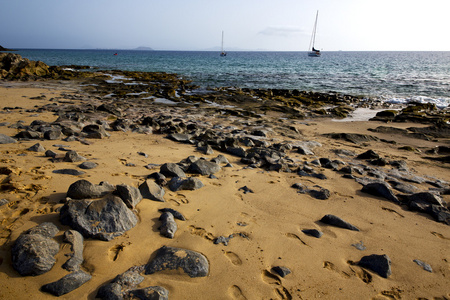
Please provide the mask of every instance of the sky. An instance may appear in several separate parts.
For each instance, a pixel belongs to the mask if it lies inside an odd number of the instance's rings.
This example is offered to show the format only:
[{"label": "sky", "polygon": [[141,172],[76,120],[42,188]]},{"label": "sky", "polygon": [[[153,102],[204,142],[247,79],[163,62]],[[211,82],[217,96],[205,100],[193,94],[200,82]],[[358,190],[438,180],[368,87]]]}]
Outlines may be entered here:
[{"label": "sky", "polygon": [[308,51],[316,13],[319,10],[316,47],[325,51],[450,51],[450,0],[251,0],[44,0],[0,0],[0,45],[7,48],[72,49],[100,48],[105,49],[131,49],[139,47],[150,47],[156,50],[220,50],[222,31],[224,31],[224,50]]}]

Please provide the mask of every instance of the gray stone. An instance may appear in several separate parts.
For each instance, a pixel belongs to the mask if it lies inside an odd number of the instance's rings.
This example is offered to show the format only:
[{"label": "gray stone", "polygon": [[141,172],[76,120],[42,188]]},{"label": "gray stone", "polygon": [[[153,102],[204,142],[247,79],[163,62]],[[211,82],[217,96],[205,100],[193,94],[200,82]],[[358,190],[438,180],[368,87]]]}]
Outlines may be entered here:
[{"label": "gray stone", "polygon": [[334,215],[328,214],[324,216],[320,221],[326,224],[350,230],[356,231],[360,231],[358,228],[349,223]]},{"label": "gray stone", "polygon": [[115,190],[115,187],[106,182],[101,182],[100,185],[96,185],[86,180],[82,179],[75,182],[69,186],[67,193],[67,197],[74,199],[83,199],[98,198],[106,194]]},{"label": "gray stone", "polygon": [[88,274],[81,270],[77,270],[79,271],[74,272],[63,277],[57,281],[42,286],[42,291],[50,293],[56,296],[60,296],[68,293],[78,288],[82,285],[90,280],[92,276]]},{"label": "gray stone", "polygon": [[364,268],[371,270],[376,273],[382,277],[387,278],[392,274],[391,269],[391,262],[390,258],[386,255],[378,255],[375,254],[371,255],[362,257],[360,261],[359,260],[358,265]]},{"label": "gray stone", "polygon": [[78,162],[86,160],[87,159],[79,155],[76,151],[72,150],[71,150],[67,152],[66,151],[65,158],[64,156],[63,161],[68,162]]},{"label": "gray stone", "polygon": [[209,264],[207,258],[200,253],[190,250],[178,248],[164,246],[158,250],[155,257],[145,266],[145,274],[152,274],[156,272],[167,270],[176,270],[181,269],[188,275],[193,278],[196,277],[204,277],[208,275],[209,271]]},{"label": "gray stone", "polygon": [[164,209],[159,209],[159,212],[165,213],[163,212],[170,212],[174,217],[175,218],[179,220],[185,221],[186,219],[181,213],[176,210],[169,208],[162,208]]},{"label": "gray stone", "polygon": [[417,259],[412,260],[418,265],[422,267],[425,271],[427,271],[431,273],[433,272],[432,267],[427,263]]},{"label": "gray stone", "polygon": [[64,242],[71,244],[71,249],[72,253],[68,255],[70,258],[63,264],[62,268],[67,269],[65,270],[72,271],[79,270],[80,266],[83,261],[83,242],[84,240],[82,235],[78,231],[74,230],[69,230],[64,233]]},{"label": "gray stone", "polygon": [[180,166],[174,163],[166,163],[162,165],[159,172],[168,177],[179,177],[183,178],[187,176],[185,175],[184,171],[180,168]]},{"label": "gray stone", "polygon": [[11,251],[12,255],[12,264],[14,269],[22,276],[36,276],[47,272],[52,268],[56,261],[55,256],[59,250],[59,245],[53,238],[59,230],[53,223],[43,223],[21,234],[14,244]]},{"label": "gray stone", "polygon": [[7,144],[16,143],[17,141],[17,140],[6,135],[2,134],[0,134],[0,144]]},{"label": "gray stone", "polygon": [[196,190],[201,188],[205,185],[200,181],[200,179],[193,177],[189,177],[185,179],[178,177],[174,177],[170,180],[169,184],[169,187],[171,191],[189,190]]},{"label": "gray stone", "polygon": [[98,166],[97,164],[93,162],[88,161],[86,162],[81,163],[78,167],[82,169],[93,169],[97,167]]},{"label": "gray stone", "polygon": [[221,167],[217,164],[213,162],[208,161],[201,159],[200,159],[190,165],[189,167],[189,171],[193,173],[197,173],[203,175],[208,175],[213,174],[221,170]]},{"label": "gray stone", "polygon": [[160,216],[159,220],[161,221],[161,225],[160,230],[161,235],[171,239],[174,238],[174,235],[177,230],[177,225],[174,219],[174,216],[169,212],[165,212]]},{"label": "gray stone", "polygon": [[85,174],[85,172],[79,170],[73,169],[56,169],[58,170],[53,170],[52,173],[59,174],[70,175],[77,176]]},{"label": "gray stone", "polygon": [[318,238],[320,238],[323,234],[324,233],[316,229],[305,229],[301,231],[304,233],[304,234]]},{"label": "gray stone", "polygon": [[0,199],[0,207],[10,202],[9,201],[8,199]]},{"label": "gray stone", "polygon": [[228,159],[223,155],[221,154],[219,155],[215,158],[211,159],[211,161],[217,164],[229,164],[229,163]]},{"label": "gray stone", "polygon": [[39,143],[37,143],[35,144],[27,149],[27,150],[37,152],[44,152],[46,151],[44,147]]},{"label": "gray stone", "polygon": [[283,278],[290,274],[291,272],[291,270],[289,268],[281,266],[276,266],[272,268],[273,273],[274,272]]},{"label": "gray stone", "polygon": [[177,142],[187,143],[191,144],[195,142],[192,141],[193,136],[189,134],[173,133],[174,134],[169,134],[168,137],[170,139]]},{"label": "gray stone", "polygon": [[126,291],[133,289],[142,282],[144,281],[144,277],[139,274],[141,267],[133,267],[123,273],[118,275],[109,283],[100,287],[96,296],[96,298],[99,298],[107,300],[123,300],[126,293]]},{"label": "gray stone", "polygon": [[382,182],[373,182],[365,185],[363,187],[361,191],[372,195],[382,197],[397,204],[400,204],[400,202],[396,196],[395,196],[390,187],[388,183]]},{"label": "gray stone", "polygon": [[102,125],[92,124],[84,127],[83,127],[82,131],[86,136],[88,138],[97,139],[101,139],[107,137],[111,136],[110,135],[105,129]]},{"label": "gray stone", "polygon": [[52,128],[44,132],[44,138],[48,140],[56,140],[61,138],[62,134],[61,130],[56,128]]},{"label": "gray stone", "polygon": [[116,190],[114,193],[122,199],[127,206],[128,208],[133,209],[143,198],[139,190],[139,189],[136,188],[128,185],[122,184],[123,185],[118,185],[116,186]]},{"label": "gray stone", "polygon": [[409,201],[418,202],[424,202],[430,204],[439,205],[437,206],[445,207],[445,203],[440,196],[429,192],[422,192],[420,193],[416,193],[411,195],[407,197]]},{"label": "gray stone", "polygon": [[165,192],[163,188],[153,181],[151,180],[147,180],[139,186],[139,190],[143,198],[163,202],[165,202],[164,198]]},{"label": "gray stone", "polygon": [[162,287],[158,286],[153,286],[145,288],[130,291],[128,294],[132,299],[149,300],[168,300],[169,298],[169,291],[166,289]]},{"label": "gray stone", "polygon": [[56,158],[57,154],[57,153],[51,150],[47,150],[45,153],[46,158],[47,157]]},{"label": "gray stone", "polygon": [[109,195],[102,199],[93,201],[91,200],[70,200],[64,204],[60,211],[60,220],[63,225],[68,225],[81,233],[85,237],[91,237],[97,239],[109,241],[135,226],[138,220],[136,216],[125,204],[120,198],[112,195]]}]

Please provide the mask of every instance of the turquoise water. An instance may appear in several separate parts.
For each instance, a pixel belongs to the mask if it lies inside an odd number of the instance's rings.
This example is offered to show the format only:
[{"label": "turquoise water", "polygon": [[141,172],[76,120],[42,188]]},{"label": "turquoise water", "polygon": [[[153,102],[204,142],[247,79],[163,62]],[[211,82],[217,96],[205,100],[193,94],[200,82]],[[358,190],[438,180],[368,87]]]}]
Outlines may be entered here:
[{"label": "turquoise water", "polygon": [[394,102],[419,101],[436,103],[440,107],[448,106],[450,102],[450,52],[324,52],[321,58],[308,57],[306,52],[228,52],[227,57],[220,57],[219,52],[152,51],[108,50],[35,50],[27,49],[16,52],[31,60],[40,60],[49,65],[86,65],[106,70],[122,70],[176,73],[203,87],[234,86],[238,87],[294,89],[321,92],[333,91],[353,95],[359,95]]}]

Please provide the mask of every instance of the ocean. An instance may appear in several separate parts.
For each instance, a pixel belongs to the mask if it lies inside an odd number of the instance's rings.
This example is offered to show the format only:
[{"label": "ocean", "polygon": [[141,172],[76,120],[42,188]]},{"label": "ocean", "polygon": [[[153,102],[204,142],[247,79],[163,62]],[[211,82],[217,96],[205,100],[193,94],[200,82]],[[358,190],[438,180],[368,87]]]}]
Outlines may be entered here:
[{"label": "ocean", "polygon": [[412,101],[431,102],[442,108],[450,105],[450,52],[351,52],[343,51],[329,52],[323,51],[321,57],[308,57],[306,52],[228,52],[227,57],[220,57],[219,52],[207,51],[147,51],[125,50],[61,50],[39,49],[22,49],[15,52],[31,60],[39,60],[49,65],[84,65],[106,70],[120,70],[175,73],[204,88],[213,87],[231,86],[243,88],[262,88],[293,89],[318,92],[336,92],[394,103],[403,103]]}]

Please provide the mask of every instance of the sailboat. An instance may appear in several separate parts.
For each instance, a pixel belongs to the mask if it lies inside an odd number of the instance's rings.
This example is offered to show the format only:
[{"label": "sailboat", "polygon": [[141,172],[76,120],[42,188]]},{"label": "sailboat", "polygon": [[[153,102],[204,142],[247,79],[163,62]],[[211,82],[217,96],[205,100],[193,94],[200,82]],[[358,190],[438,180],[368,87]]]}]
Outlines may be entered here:
[{"label": "sailboat", "polygon": [[224,37],[224,33],[222,30],[222,40],[221,51],[220,56],[221,56],[223,57],[227,55],[227,54],[228,53],[224,52],[223,43]]},{"label": "sailboat", "polygon": [[320,50],[316,49],[315,48],[315,41],[317,25],[318,15],[318,11],[317,11],[314,25],[311,39],[310,43],[310,47],[308,47],[312,50],[308,52],[308,56],[313,57],[320,57],[321,55],[321,54]]}]

